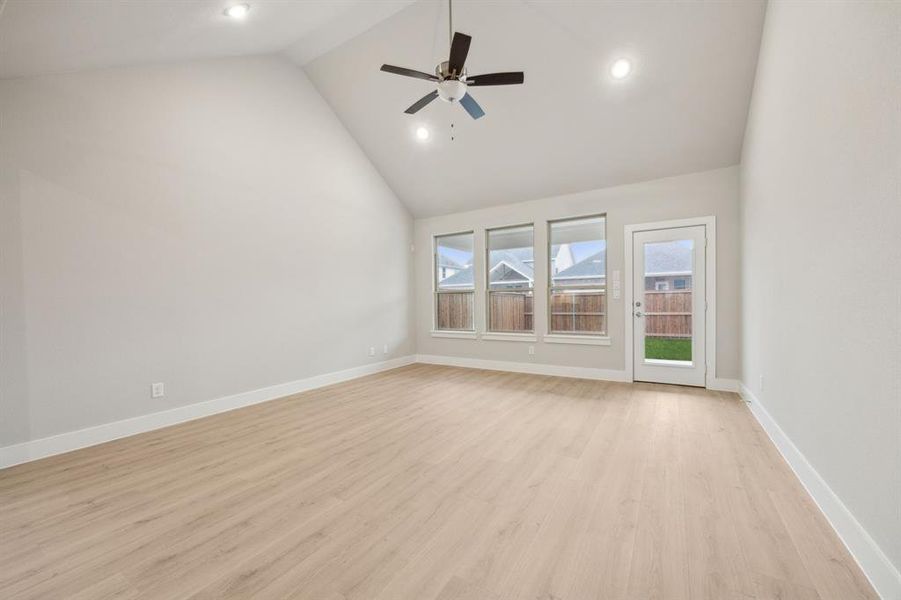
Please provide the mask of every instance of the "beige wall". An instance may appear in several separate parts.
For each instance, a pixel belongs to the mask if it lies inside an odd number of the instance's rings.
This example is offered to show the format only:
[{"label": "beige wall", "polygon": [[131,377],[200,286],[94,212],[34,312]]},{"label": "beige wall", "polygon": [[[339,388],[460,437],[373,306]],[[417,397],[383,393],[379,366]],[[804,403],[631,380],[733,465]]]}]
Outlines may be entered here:
[{"label": "beige wall", "polygon": [[771,2],[768,9],[741,168],[741,227],[743,243],[743,381],[895,566],[901,565],[901,165],[901,2]]},{"label": "beige wall", "polygon": [[[119,69],[0,82],[0,235],[0,446],[35,439],[412,353],[411,264],[412,220],[300,69],[279,58],[245,58]],[[167,395],[160,399],[150,399],[151,382],[165,382]]]},{"label": "beige wall", "polygon": [[[520,342],[436,338],[430,335],[433,323],[432,274],[432,239],[434,235],[475,229],[476,256],[484,256],[484,229],[493,227],[535,222],[536,293],[535,298],[536,330],[539,336],[546,332],[547,323],[539,315],[546,315],[546,269],[541,268],[547,261],[546,221],[554,219],[602,213],[607,215],[608,277],[616,270],[624,271],[624,225],[714,215],[717,219],[718,272],[717,277],[717,377],[739,378],[739,300],[738,167],[729,168],[580,193],[419,220],[415,222],[416,333],[418,354],[423,354],[616,370],[625,369],[623,299],[609,299],[609,330],[611,345],[606,347],[535,342],[535,356],[528,355],[528,344]],[[484,323],[484,291],[476,288],[476,321]],[[477,260],[476,281],[482,283],[485,274]]]}]

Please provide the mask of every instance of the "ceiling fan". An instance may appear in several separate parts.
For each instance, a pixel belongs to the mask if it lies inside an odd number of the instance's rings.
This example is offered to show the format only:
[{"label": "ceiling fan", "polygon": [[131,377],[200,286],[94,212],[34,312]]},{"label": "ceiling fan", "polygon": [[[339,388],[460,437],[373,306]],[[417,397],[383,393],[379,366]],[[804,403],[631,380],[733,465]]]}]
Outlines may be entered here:
[{"label": "ceiling fan", "polygon": [[468,76],[465,65],[471,41],[471,36],[453,31],[452,16],[452,0],[448,0],[450,50],[448,60],[440,63],[436,66],[434,75],[411,69],[385,64],[381,66],[381,71],[435,82],[437,88],[413,104],[404,111],[408,114],[414,114],[439,97],[443,100],[450,103],[458,102],[474,120],[486,115],[484,111],[468,91],[468,87],[522,84],[524,80],[524,72],[507,72]]}]

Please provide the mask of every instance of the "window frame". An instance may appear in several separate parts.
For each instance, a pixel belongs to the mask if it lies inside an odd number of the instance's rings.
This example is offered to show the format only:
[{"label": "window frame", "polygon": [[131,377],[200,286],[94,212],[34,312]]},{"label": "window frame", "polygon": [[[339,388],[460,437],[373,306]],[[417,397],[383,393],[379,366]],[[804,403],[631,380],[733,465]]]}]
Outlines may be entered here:
[{"label": "window frame", "polygon": [[493,227],[485,229],[484,263],[485,269],[484,281],[485,289],[485,337],[496,336],[498,340],[505,336],[510,337],[520,336],[531,339],[536,335],[535,302],[534,278],[531,285],[512,288],[503,291],[520,292],[524,291],[531,292],[532,304],[532,327],[528,330],[512,330],[492,329],[491,318],[491,297],[492,293],[490,278],[491,274],[490,257],[490,237],[492,232],[530,227],[532,236],[532,258],[533,272],[535,272],[535,223],[531,222]]},{"label": "window frame", "polygon": [[[555,338],[569,338],[574,335],[576,340],[581,338],[586,340],[593,339],[607,339],[609,335],[609,297],[607,293],[608,271],[607,252],[609,248],[607,242],[608,218],[606,213],[591,214],[547,220],[547,258],[546,267],[547,271],[546,302],[547,337]],[[604,330],[599,332],[569,331],[553,330],[553,295],[555,291],[567,291],[586,292],[598,290],[600,286],[594,285],[576,285],[554,286],[553,259],[552,253],[553,241],[552,230],[554,224],[598,218],[603,218],[604,264],[604,282],[602,290],[604,295]]]},{"label": "window frame", "polygon": [[[439,284],[439,239],[465,235],[471,236],[473,252],[473,275],[475,263],[475,230],[465,230],[457,232],[437,234],[433,235],[432,251],[433,255],[432,266],[433,308],[432,315],[433,319],[432,334],[447,335],[456,337],[476,334],[475,303],[476,284],[474,276],[471,288],[447,289],[442,290]],[[449,294],[469,293],[472,299],[471,329],[457,329],[439,328],[439,294]]]}]

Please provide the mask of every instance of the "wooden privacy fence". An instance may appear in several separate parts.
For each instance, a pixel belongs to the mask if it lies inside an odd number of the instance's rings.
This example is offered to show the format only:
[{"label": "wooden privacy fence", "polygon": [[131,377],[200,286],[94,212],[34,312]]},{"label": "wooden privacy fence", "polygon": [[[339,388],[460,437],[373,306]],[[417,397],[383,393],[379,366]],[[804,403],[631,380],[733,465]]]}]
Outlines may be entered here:
[{"label": "wooden privacy fence", "polygon": [[490,292],[489,297],[489,326],[492,331],[504,331],[515,332],[532,330],[534,316],[532,291],[528,292]]},{"label": "wooden privacy fence", "polygon": [[550,331],[558,333],[572,332],[589,333],[602,333],[606,331],[606,296],[604,292],[562,292],[554,291],[551,295],[551,318]]},{"label": "wooden privacy fence", "polygon": [[[643,310],[646,320],[646,335],[657,337],[690,338],[692,333],[692,290],[658,291],[648,289],[645,293]],[[576,293],[555,292],[551,295],[550,328],[551,332],[586,332],[601,333],[606,331],[606,294],[602,292]],[[533,292],[504,291],[490,293],[488,316],[492,331],[532,331],[534,326]],[[437,329],[473,329],[473,292],[446,292],[437,294]]]},{"label": "wooden privacy fence", "polygon": [[451,293],[437,293],[437,321],[436,325],[439,330],[468,330],[473,329],[473,292],[455,292]]},{"label": "wooden privacy fence", "polygon": [[[531,331],[534,323],[533,302],[532,292],[512,292],[492,292],[490,296],[488,317],[491,329],[495,331]],[[473,329],[473,292],[443,292],[437,294],[437,328],[442,330]]]},{"label": "wooden privacy fence", "polygon": [[644,293],[644,310],[646,321],[646,335],[657,337],[691,338],[692,333],[692,290],[669,290],[665,291],[647,290]]}]

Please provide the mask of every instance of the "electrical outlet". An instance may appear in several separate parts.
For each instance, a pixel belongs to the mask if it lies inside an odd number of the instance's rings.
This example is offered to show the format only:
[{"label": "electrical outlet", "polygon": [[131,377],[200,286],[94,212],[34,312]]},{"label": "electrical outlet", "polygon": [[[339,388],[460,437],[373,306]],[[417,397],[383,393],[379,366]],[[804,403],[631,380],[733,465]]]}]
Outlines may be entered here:
[{"label": "electrical outlet", "polygon": [[153,383],[151,387],[151,398],[162,398],[165,394],[164,387],[164,383],[160,382],[158,383]]},{"label": "electrical outlet", "polygon": [[375,356],[375,347],[370,347],[369,350],[369,356]]},{"label": "electrical outlet", "polygon": [[759,377],[759,391],[763,392],[762,391],[764,390],[764,377],[765,376],[761,375]]},{"label": "electrical outlet", "polygon": [[535,346],[533,345],[529,345],[528,347],[528,351],[529,355],[535,355]]},{"label": "electrical outlet", "polygon": [[389,348],[388,349],[388,344],[385,344],[383,347],[383,354],[388,354]]}]

